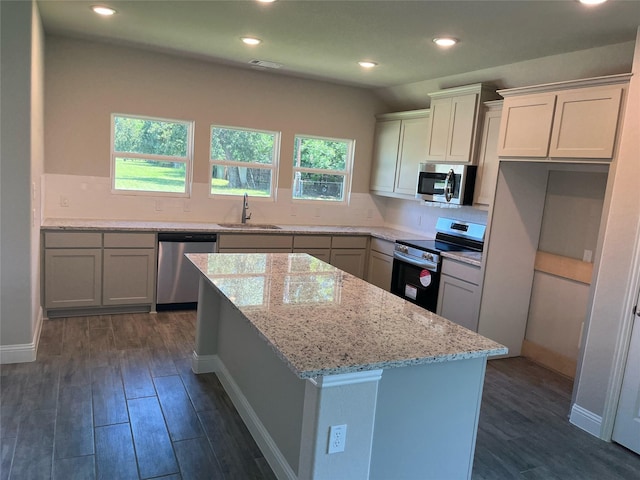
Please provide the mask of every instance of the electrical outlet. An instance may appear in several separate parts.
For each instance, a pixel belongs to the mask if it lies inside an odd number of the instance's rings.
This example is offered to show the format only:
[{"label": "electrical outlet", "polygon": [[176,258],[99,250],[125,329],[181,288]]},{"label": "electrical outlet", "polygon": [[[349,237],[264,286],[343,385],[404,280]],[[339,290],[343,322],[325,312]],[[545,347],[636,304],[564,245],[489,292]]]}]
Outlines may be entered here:
[{"label": "electrical outlet", "polygon": [[346,436],[347,425],[345,424],[343,425],[338,425],[330,426],[329,435],[328,454],[343,452],[345,450]]},{"label": "electrical outlet", "polygon": [[593,253],[592,250],[585,249],[584,252],[583,257],[583,261],[586,262],[592,262],[592,257]]}]

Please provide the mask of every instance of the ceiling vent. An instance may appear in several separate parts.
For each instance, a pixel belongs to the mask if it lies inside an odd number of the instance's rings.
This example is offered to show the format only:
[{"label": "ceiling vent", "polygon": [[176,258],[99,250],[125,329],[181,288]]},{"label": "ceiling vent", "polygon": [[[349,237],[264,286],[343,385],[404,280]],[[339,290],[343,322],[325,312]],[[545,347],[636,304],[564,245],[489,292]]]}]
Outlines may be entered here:
[{"label": "ceiling vent", "polygon": [[284,65],[277,63],[273,62],[254,59],[254,60],[249,61],[249,64],[258,67],[274,69],[278,69],[282,67]]}]

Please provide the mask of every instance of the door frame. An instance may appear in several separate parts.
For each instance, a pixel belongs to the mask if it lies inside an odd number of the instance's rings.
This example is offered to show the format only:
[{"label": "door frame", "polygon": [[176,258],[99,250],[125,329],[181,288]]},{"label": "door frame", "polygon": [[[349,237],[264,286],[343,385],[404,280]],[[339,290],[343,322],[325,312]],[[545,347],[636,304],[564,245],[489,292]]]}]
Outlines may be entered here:
[{"label": "door frame", "polygon": [[[635,314],[632,313],[634,305],[637,305],[640,294],[640,226],[639,224],[636,234],[632,260],[633,265],[628,283],[629,287],[625,294],[623,311],[627,312],[622,320],[618,333],[613,360],[612,376],[609,382],[602,418],[600,438],[607,441],[612,441],[612,436],[622,389],[623,378],[630,347],[631,334],[635,321]],[[640,319],[638,325],[640,329]]]}]

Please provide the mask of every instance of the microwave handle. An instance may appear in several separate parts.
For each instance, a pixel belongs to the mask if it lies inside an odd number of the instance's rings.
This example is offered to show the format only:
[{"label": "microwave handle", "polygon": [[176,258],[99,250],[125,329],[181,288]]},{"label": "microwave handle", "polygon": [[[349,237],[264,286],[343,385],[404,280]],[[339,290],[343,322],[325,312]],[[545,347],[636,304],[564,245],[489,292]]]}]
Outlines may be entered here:
[{"label": "microwave handle", "polygon": [[455,174],[453,169],[449,170],[449,171],[445,180],[445,198],[447,202],[450,202],[453,196],[454,187],[453,183],[455,180]]}]

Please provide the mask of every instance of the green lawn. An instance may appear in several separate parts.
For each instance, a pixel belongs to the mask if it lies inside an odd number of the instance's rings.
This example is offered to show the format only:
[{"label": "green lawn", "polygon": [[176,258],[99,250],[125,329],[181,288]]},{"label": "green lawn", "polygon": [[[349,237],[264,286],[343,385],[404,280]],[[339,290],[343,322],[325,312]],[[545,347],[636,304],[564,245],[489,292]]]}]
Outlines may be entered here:
[{"label": "green lawn", "polygon": [[170,163],[154,164],[145,160],[133,159],[116,158],[115,173],[115,189],[146,191],[153,191],[183,193],[186,191],[186,165],[178,163]]},{"label": "green lawn", "polygon": [[[117,158],[115,168],[115,188],[121,190],[130,190],[156,192],[184,193],[186,189],[186,165],[179,163],[154,163],[138,159]],[[228,181],[223,179],[211,179],[211,194],[244,196],[245,191],[249,196],[258,197],[269,197],[269,192],[262,190],[255,190],[248,188],[227,188]]]}]

